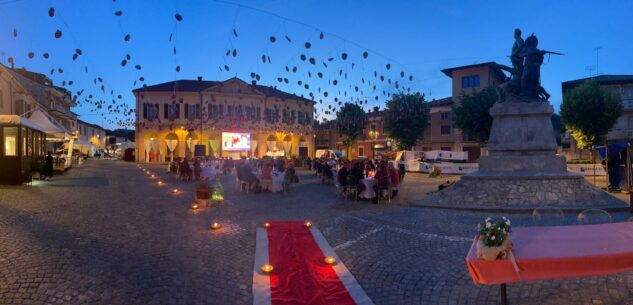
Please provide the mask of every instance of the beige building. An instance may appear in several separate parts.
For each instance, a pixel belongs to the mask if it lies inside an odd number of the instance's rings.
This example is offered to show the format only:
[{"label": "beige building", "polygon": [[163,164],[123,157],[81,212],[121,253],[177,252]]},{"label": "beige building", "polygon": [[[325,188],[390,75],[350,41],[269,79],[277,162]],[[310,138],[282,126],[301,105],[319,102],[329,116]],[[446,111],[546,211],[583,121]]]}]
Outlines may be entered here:
[{"label": "beige building", "polygon": [[106,149],[106,133],[105,129],[98,125],[86,122],[78,119],[77,122],[77,133],[79,141],[74,144],[85,145],[85,143],[89,143],[94,146],[90,147],[88,155],[91,156],[98,151]]},{"label": "beige building", "polygon": [[[189,157],[197,155],[238,158],[244,156],[262,157],[267,156],[305,157],[314,155],[314,137],[312,128],[313,122],[314,102],[304,98],[269,87],[247,83],[237,78],[233,78],[223,81],[182,80],[143,87],[133,91],[136,98],[136,159],[148,162],[166,162],[172,157]],[[235,139],[242,148],[230,148],[232,144],[227,141],[227,137],[223,138],[223,133],[238,133]]]},{"label": "beige building", "polygon": [[444,69],[442,71],[444,74],[452,79],[452,97],[444,98],[430,101],[429,106],[430,124],[425,131],[423,139],[417,143],[416,150],[428,151],[433,150],[460,151],[468,152],[468,156],[469,162],[476,162],[481,154],[481,147],[466,134],[459,129],[453,126],[453,107],[460,106],[460,100],[462,95],[467,95],[488,88],[493,88],[502,83],[506,77],[502,71],[494,62],[483,63]]},{"label": "beige building", "polygon": [[[563,96],[587,81],[593,80],[600,86],[611,90],[621,97],[623,108],[623,113],[618,119],[615,125],[607,135],[607,141],[633,141],[633,75],[600,75],[598,76],[568,81],[562,83],[562,90]],[[587,150],[577,149],[575,141],[568,133],[563,137],[563,143],[569,143],[569,147],[564,146],[563,152],[568,159],[588,159],[591,153]]]}]

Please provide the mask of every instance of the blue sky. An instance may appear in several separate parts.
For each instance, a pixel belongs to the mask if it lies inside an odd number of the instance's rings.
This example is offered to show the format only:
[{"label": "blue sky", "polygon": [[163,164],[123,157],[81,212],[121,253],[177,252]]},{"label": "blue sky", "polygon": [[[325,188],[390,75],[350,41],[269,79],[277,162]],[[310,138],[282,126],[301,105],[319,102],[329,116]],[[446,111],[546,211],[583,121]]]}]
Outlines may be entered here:
[{"label": "blue sky", "polygon": [[[633,74],[633,46],[631,16],[633,1],[354,1],[350,0],[286,1],[233,1],[287,18],[283,19],[266,13],[222,2],[196,0],[166,1],[98,0],[88,1],[0,0],[0,49],[4,65],[8,57],[14,57],[16,66],[47,73],[53,68],[63,68],[64,74],[55,73],[52,77],[56,84],[73,79],[72,91],[82,89],[110,102],[112,89],[117,104],[133,105],[133,82],[143,75],[148,85],[178,79],[195,79],[198,75],[207,80],[221,80],[236,76],[250,82],[251,71],[261,75],[260,85],[278,85],[281,90],[307,95],[310,91],[318,97],[320,111],[336,106],[338,101],[368,99],[367,107],[384,105],[386,98],[381,91],[394,92],[405,87],[425,93],[428,99],[451,96],[451,80],[439,71],[449,67],[492,61],[508,64],[507,59],[513,40],[512,33],[515,27],[521,28],[526,36],[535,32],[543,49],[564,52],[566,56],[552,56],[542,67],[542,84],[552,95],[551,101],[558,110],[561,101],[560,82],[590,76],[586,66],[596,66],[595,47],[599,47],[599,74]],[[114,128],[106,119],[115,117],[103,110],[95,111],[93,105],[85,104],[74,110],[84,120]],[[95,77],[103,78],[107,94],[102,94],[92,82]],[[373,76],[374,71],[388,79],[399,80],[400,89]],[[84,52],[75,62],[71,58],[77,47]],[[129,53],[133,59],[124,67],[119,64]],[[48,7],[56,7],[54,19],[48,16]],[[226,51],[237,49],[237,57],[225,56]],[[54,39],[54,33],[59,28],[63,33],[62,39]],[[272,63],[262,63],[262,54],[271,57]],[[278,83],[277,77],[289,78],[289,84]],[[177,22],[173,16],[177,12],[183,16],[183,22]],[[286,72],[285,66],[298,68],[298,73]],[[27,52],[35,52],[35,59],[28,59]],[[41,58],[43,52],[51,53],[48,60]],[[309,57],[315,57],[316,65],[309,64]],[[131,34],[131,40],[126,43],[122,37]],[[346,61],[341,60],[341,53],[349,54]],[[141,72],[133,68],[137,63],[142,66]],[[119,18],[113,14],[119,10],[124,13]],[[311,49],[305,49],[305,42],[311,42]],[[219,71],[226,64],[231,71]],[[318,72],[323,72],[323,79],[315,77]],[[305,54],[308,60],[301,61],[300,54]],[[180,74],[175,71],[177,64],[182,68]],[[362,52],[368,52],[368,59],[363,59]],[[408,82],[408,75],[414,75],[413,82]],[[275,36],[276,41],[271,44],[269,36]],[[12,36],[14,28],[18,33],[17,39]],[[284,39],[286,35],[292,39],[291,44]],[[405,78],[399,78],[400,71],[405,72]],[[331,85],[336,78],[339,85]],[[309,90],[302,86],[309,82]],[[178,55],[173,54],[174,45]]]}]

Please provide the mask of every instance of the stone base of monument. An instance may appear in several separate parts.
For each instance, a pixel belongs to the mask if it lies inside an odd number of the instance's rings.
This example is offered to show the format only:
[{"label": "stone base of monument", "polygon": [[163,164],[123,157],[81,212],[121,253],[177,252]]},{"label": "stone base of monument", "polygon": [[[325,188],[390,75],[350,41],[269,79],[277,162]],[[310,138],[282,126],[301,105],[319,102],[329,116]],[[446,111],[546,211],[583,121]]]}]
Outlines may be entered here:
[{"label": "stone base of monument", "polygon": [[523,97],[507,96],[504,103],[497,103],[489,110],[493,120],[488,146],[489,155],[480,157],[479,162],[479,171],[462,177],[457,183],[424,201],[421,205],[432,205],[477,208],[515,208],[528,209],[540,206],[555,206],[563,208],[581,208],[627,207],[625,203],[586,181],[583,176],[567,172],[565,157],[556,155],[557,145],[551,119],[553,108],[547,101],[527,99]]},{"label": "stone base of monument", "polygon": [[559,175],[522,175],[518,174],[506,175],[480,175],[476,173],[470,175],[466,175],[452,186],[430,197],[421,204],[426,205],[431,205],[480,209],[512,208],[521,209],[530,209],[542,206],[554,206],[562,208],[582,209],[587,208],[626,208],[627,206],[624,202],[612,196],[588,182],[581,176],[573,174]]}]

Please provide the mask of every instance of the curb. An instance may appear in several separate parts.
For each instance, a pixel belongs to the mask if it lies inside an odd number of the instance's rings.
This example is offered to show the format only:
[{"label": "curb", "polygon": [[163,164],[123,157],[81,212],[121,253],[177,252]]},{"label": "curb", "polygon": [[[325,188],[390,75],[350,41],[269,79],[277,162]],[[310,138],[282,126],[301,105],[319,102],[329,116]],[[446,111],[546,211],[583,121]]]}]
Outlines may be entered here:
[{"label": "curb", "polygon": [[[416,204],[412,203],[410,204],[402,204],[402,206],[414,207],[423,208],[428,208],[452,210],[460,211],[479,212],[505,213],[510,214],[531,214],[536,207],[530,208],[520,208],[498,207],[485,207],[463,206],[448,206],[434,205]],[[630,211],[629,206],[605,206],[603,207],[591,207],[593,208],[600,209],[604,210],[608,212],[626,212]],[[576,207],[572,207],[568,208],[556,207],[561,209],[565,213],[580,213],[588,208]]]}]

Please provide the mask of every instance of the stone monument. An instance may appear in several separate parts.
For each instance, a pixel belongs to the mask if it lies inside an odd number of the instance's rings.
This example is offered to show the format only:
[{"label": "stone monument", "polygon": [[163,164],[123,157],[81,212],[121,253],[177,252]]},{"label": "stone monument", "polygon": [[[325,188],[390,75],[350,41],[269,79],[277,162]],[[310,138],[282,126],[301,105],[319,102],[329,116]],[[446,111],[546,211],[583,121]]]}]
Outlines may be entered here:
[{"label": "stone monument", "polygon": [[565,207],[625,207],[623,202],[590,184],[580,175],[567,172],[565,156],[557,155],[557,144],[551,118],[554,109],[548,101],[549,95],[540,84],[540,67],[543,62],[544,54],[562,54],[537,49],[538,41],[534,33],[524,41],[518,28],[515,32],[515,40],[510,57],[513,67],[498,65],[502,69],[508,71],[513,75],[497,88],[499,99],[489,111],[493,119],[488,145],[489,156],[479,157],[479,171],[462,177],[460,181],[426,200],[425,204],[450,205],[477,208],[508,207],[513,208],[531,208],[542,205]]}]

